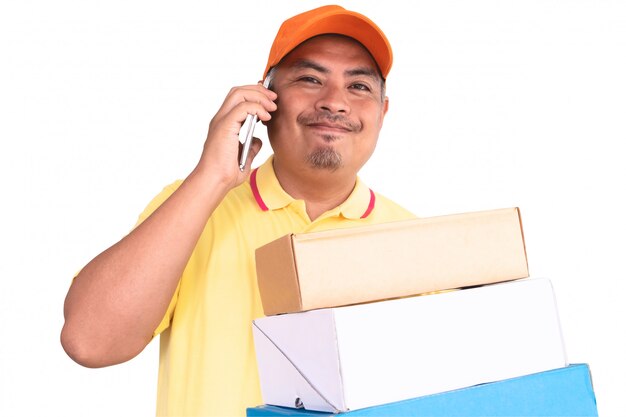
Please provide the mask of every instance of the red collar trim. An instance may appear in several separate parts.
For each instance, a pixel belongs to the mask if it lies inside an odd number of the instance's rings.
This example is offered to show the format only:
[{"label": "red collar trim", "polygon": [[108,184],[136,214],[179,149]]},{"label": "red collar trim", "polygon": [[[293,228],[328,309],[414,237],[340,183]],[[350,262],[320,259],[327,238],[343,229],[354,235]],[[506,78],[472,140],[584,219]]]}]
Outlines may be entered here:
[{"label": "red collar trim", "polygon": [[262,211],[267,211],[269,210],[265,203],[264,202],[259,192],[257,183],[256,178],[258,168],[257,168],[252,171],[252,172],[250,176],[250,182],[251,190],[256,201],[259,207]]},{"label": "red collar trim", "polygon": [[[259,191],[256,178],[258,169],[258,167],[251,172],[250,179],[250,185],[252,193],[259,207],[263,211],[267,211],[269,210],[262,198]],[[370,196],[370,200],[368,206],[366,210],[360,218],[363,219],[368,217],[374,209],[376,200],[375,193],[369,188]]]},{"label": "red collar trim", "polygon": [[370,201],[368,207],[364,213],[361,217],[361,219],[365,218],[369,216],[373,210],[375,206],[375,202],[376,198],[375,199],[375,194],[370,188]]}]

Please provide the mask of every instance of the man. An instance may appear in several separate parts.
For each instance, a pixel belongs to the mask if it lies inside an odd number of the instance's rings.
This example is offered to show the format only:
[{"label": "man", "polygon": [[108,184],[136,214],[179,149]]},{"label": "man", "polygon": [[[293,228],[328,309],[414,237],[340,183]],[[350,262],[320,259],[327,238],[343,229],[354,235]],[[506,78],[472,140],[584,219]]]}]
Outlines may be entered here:
[{"label": "man", "polygon": [[[373,152],[389,104],[383,87],[392,62],[391,48],[383,32],[366,17],[337,6],[325,6],[294,17],[283,22],[272,47],[264,76],[273,68],[270,90],[259,84],[233,88],[211,122],[201,159],[187,178],[168,187],[153,200],[141,216],[139,225],[127,236],[92,260],[76,277],[68,293],[65,306],[65,325],[60,338],[66,351],[75,361],[89,367],[107,366],[129,360],[143,350],[156,334],[161,336],[157,415],[244,415],[246,407],[262,404],[251,329],[252,320],[263,315],[256,282],[254,249],[288,233],[356,226],[412,218],[410,213],[365,186],[356,175]],[[250,173],[251,164],[262,144],[255,138],[243,171],[239,167],[240,146],[237,134],[248,114],[255,114],[266,125],[274,156]]]}]

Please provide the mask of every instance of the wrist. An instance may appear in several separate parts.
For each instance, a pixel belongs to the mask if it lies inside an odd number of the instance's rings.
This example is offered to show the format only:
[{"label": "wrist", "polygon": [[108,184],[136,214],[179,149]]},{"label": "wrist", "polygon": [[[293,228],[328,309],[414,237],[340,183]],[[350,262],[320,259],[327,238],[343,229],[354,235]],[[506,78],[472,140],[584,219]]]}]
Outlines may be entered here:
[{"label": "wrist", "polygon": [[188,176],[185,181],[195,188],[200,195],[204,195],[208,194],[214,197],[222,198],[233,188],[237,185],[231,177],[224,175],[219,171],[198,164]]}]

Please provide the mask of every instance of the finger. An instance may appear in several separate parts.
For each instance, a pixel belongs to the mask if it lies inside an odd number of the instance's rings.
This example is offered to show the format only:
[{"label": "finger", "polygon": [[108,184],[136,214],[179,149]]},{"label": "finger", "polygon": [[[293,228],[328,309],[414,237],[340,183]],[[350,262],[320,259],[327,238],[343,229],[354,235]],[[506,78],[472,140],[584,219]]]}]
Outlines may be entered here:
[{"label": "finger", "polygon": [[266,121],[271,118],[270,112],[274,112],[277,108],[276,105],[270,102],[261,102],[242,101],[227,107],[226,106],[221,109],[215,114],[214,119],[216,122],[222,119],[234,117],[237,122],[243,123],[243,122],[248,114],[255,115],[261,120]]},{"label": "finger", "polygon": [[260,85],[253,86],[233,87],[225,99],[226,103],[233,101],[255,101],[253,102],[272,101],[277,98],[277,94],[271,90],[267,89]]},{"label": "finger", "polygon": [[253,137],[248,156],[245,165],[245,170],[250,170],[252,163],[254,159],[258,154],[259,153],[262,146],[262,142],[259,138],[255,137]]},{"label": "finger", "polygon": [[242,102],[235,106],[229,113],[224,116],[224,119],[230,119],[234,123],[239,125],[239,128],[245,122],[246,118],[250,115],[257,116],[258,120],[267,121],[271,119],[271,114],[263,106],[258,103]]},{"label": "finger", "polygon": [[276,108],[274,101],[278,96],[270,90],[265,89],[261,86],[256,86],[256,88],[242,87],[233,88],[218,111],[216,115],[223,114],[227,112],[235,106],[242,102],[254,102],[263,105],[268,110],[273,112]]},{"label": "finger", "polygon": [[212,120],[209,126],[209,130],[216,133],[222,131],[221,135],[226,135],[233,138],[238,138],[240,131],[246,120],[250,115],[257,116],[258,120],[265,122],[271,119],[270,113],[257,103],[243,102],[236,106],[227,113],[222,115],[216,115]]}]

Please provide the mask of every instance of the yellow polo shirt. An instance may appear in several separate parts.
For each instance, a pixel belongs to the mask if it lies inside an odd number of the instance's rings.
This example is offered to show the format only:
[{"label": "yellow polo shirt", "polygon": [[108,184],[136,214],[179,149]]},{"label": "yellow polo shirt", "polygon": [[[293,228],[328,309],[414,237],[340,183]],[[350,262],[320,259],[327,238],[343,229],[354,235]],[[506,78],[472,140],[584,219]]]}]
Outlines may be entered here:
[{"label": "yellow polo shirt", "polygon": [[[160,334],[160,361],[158,383],[157,416],[245,416],[245,408],[262,404],[251,326],[252,320],[264,316],[257,286],[254,255],[255,249],[286,234],[350,227],[415,218],[412,214],[379,194],[373,192],[358,179],[353,192],[345,202],[312,222],[306,213],[304,201],[295,200],[282,189],[275,175],[271,158],[251,174],[249,180],[229,192],[209,220],[190,258],[168,310],[162,322],[155,331],[155,335]],[[149,205],[140,217],[140,221],[146,218],[180,185],[180,180],[164,189]]]}]

